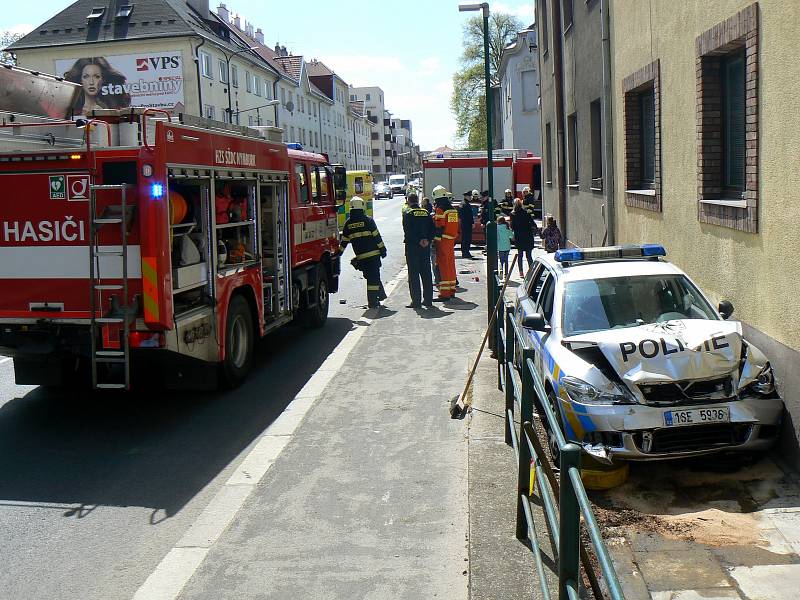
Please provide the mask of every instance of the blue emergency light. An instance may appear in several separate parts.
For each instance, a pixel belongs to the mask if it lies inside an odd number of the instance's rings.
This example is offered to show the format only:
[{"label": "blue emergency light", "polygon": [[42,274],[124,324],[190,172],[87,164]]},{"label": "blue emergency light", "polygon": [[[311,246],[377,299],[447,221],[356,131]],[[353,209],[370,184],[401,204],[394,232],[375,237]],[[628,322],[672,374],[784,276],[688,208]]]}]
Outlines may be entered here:
[{"label": "blue emergency light", "polygon": [[287,143],[287,148],[302,151],[303,149],[302,143],[294,142],[292,143]]},{"label": "blue emergency light", "polygon": [[557,262],[564,263],[570,263],[582,261],[606,259],[621,258],[653,257],[666,256],[666,250],[661,244],[642,244],[640,245],[631,245],[589,248],[574,248],[557,250],[554,257]]},{"label": "blue emergency light", "polygon": [[164,188],[163,184],[159,183],[153,183],[151,186],[151,196],[155,199],[161,199],[164,194]]}]

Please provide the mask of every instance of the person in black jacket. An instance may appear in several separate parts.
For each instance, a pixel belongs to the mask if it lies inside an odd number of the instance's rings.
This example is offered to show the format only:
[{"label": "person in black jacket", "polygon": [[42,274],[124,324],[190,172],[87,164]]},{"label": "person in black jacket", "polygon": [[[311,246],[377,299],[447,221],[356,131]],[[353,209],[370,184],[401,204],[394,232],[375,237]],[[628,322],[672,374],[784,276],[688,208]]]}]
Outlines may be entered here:
[{"label": "person in black jacket", "polygon": [[[534,220],[524,206],[522,200],[516,199],[514,203],[514,207],[511,214],[511,227],[513,231],[513,239],[520,255],[524,253],[529,269],[533,266],[532,250],[534,247],[535,237],[539,232]],[[521,255],[517,260],[520,278],[524,277]]]},{"label": "person in black jacket", "polygon": [[381,258],[386,258],[387,252],[374,220],[364,213],[364,200],[355,195],[350,202],[350,215],[343,227],[339,251],[343,253],[349,243],[353,244],[355,258],[351,261],[354,267],[362,272],[367,282],[368,308],[379,308],[381,301],[387,298],[380,277]]},{"label": "person in black jacket", "polygon": [[461,240],[460,244],[462,257],[472,259],[473,257],[470,252],[472,241],[474,218],[472,207],[469,201],[472,193],[469,191],[464,193],[462,202],[458,209],[459,215],[460,230]]},{"label": "person in black jacket", "polygon": [[411,303],[405,307],[409,308],[432,307],[433,291],[430,250],[435,233],[435,227],[432,219],[427,210],[419,206],[417,194],[412,192],[406,197],[409,208],[403,215],[403,225],[406,261],[407,262]]}]

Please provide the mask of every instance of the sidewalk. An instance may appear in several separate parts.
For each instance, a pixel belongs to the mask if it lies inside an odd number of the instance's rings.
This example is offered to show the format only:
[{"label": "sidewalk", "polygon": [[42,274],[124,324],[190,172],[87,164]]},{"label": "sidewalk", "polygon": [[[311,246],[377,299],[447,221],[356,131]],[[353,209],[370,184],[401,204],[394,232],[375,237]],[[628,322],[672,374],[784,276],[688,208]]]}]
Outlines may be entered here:
[{"label": "sidewalk", "polygon": [[[180,598],[360,598],[426,598],[467,599],[469,579],[468,450],[465,421],[451,420],[448,415],[449,399],[462,391],[469,360],[478,349],[486,323],[484,262],[458,260],[459,272],[467,268],[475,273],[460,274],[460,301],[418,313],[403,306],[409,301],[406,280],[401,280],[379,316],[354,323],[365,329],[341,364],[335,367],[305,417],[231,523],[204,557],[203,563],[184,587]],[[280,419],[264,435],[281,436]],[[514,545],[512,520],[505,524],[511,538],[503,541]],[[512,498],[513,488],[499,490],[503,498]],[[304,402],[302,391],[295,402]],[[503,447],[506,457],[513,452]]]}]

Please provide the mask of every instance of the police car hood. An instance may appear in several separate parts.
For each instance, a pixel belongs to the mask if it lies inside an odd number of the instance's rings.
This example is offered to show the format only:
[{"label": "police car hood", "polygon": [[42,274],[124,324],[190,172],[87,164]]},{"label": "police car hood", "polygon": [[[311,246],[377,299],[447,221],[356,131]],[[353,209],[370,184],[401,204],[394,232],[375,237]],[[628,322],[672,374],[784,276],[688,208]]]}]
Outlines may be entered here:
[{"label": "police car hood", "polygon": [[739,322],[685,319],[577,335],[563,339],[566,345],[574,350],[587,346],[597,346],[623,381],[634,385],[714,378],[730,374],[738,369],[742,348],[741,326]]}]

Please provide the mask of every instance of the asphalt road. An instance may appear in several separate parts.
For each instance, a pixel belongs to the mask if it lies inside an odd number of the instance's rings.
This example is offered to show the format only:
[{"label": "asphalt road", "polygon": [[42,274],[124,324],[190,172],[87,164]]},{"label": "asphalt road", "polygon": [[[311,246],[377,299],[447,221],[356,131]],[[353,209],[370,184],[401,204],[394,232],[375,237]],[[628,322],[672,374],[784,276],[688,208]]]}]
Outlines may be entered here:
[{"label": "asphalt road", "polygon": [[[313,331],[290,326],[270,335],[258,347],[252,376],[238,389],[230,392],[182,393],[156,391],[137,395],[71,393],[40,387],[14,385],[11,361],[0,358],[0,531],[0,558],[0,596],[4,599],[103,599],[130,598],[205,507],[257,439],[299,391],[363,313],[366,297],[365,280],[348,264],[353,252],[349,248],[344,256],[340,292],[332,298],[329,321],[323,329]],[[385,282],[393,278],[404,265],[401,220],[402,197],[375,202],[375,218],[389,251],[381,276]]]}]

